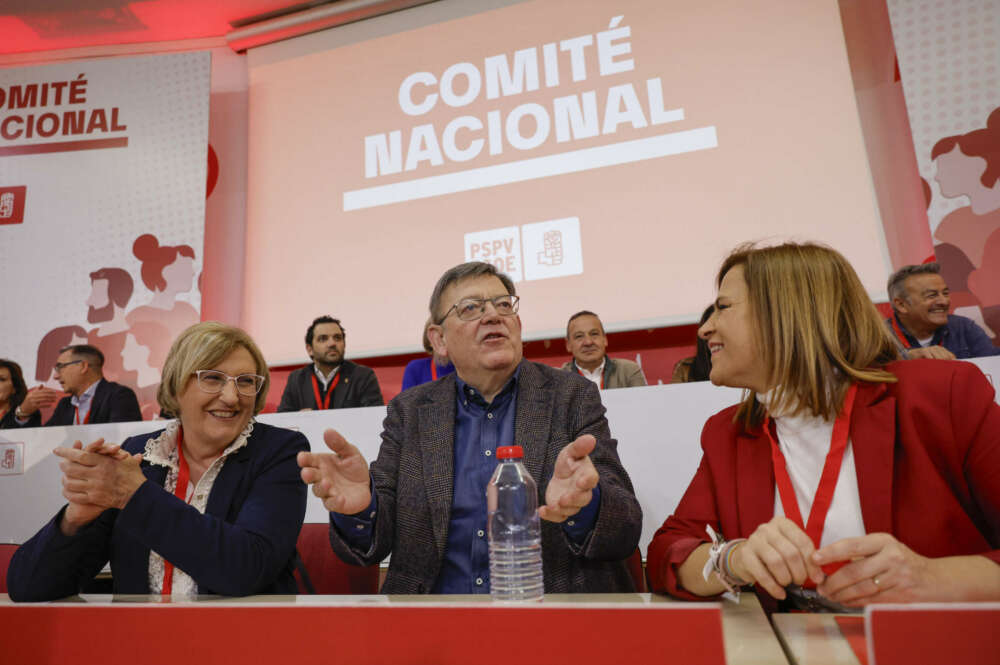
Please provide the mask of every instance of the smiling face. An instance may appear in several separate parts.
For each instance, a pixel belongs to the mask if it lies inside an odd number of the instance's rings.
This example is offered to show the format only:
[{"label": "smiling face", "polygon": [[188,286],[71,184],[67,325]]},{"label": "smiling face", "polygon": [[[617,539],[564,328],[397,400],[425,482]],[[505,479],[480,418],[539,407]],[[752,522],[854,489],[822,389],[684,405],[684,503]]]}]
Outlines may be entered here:
[{"label": "smiling face", "polygon": [[950,292],[944,279],[939,274],[927,273],[908,276],[904,282],[906,297],[894,299],[893,303],[904,326],[918,338],[931,336],[937,328],[947,324],[947,318],[950,305]]},{"label": "smiling face", "polygon": [[744,278],[744,266],[737,264],[728,271],[720,284],[715,311],[699,329],[698,335],[707,342],[711,353],[711,368],[710,379],[712,384],[751,389],[757,392],[767,391],[767,372],[756,343],[756,334],[747,284]]},{"label": "smiling face", "polygon": [[[178,398],[180,409],[179,417],[184,430],[185,441],[195,443],[203,450],[210,450],[220,453],[237,438],[252,416],[256,397],[239,394],[233,381],[227,381],[220,393],[209,393],[201,389],[196,376],[192,375],[188,379]],[[234,377],[244,374],[258,374],[258,369],[250,352],[241,345],[213,367],[202,369],[213,369]]]},{"label": "smiling face", "polygon": [[597,368],[604,359],[608,342],[600,321],[596,316],[588,315],[583,315],[575,318],[569,323],[566,344],[567,349],[573,356],[578,366],[591,371]]},{"label": "smiling face", "polygon": [[491,275],[480,275],[456,282],[443,291],[440,308],[448,313],[443,322],[431,329],[432,340],[439,339],[458,374],[463,380],[479,389],[492,383],[491,377],[500,377],[505,380],[513,372],[523,355],[520,320],[518,316],[500,316],[492,303],[486,303],[484,316],[478,320],[462,321],[451,307],[465,298],[478,298],[489,299],[508,294],[500,279]]}]

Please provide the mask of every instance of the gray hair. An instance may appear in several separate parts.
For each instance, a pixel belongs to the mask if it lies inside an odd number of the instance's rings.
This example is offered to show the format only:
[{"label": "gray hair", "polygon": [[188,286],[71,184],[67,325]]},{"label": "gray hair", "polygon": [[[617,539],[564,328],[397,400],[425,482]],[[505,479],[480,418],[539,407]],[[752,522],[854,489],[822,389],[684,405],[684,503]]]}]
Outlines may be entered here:
[{"label": "gray hair", "polygon": [[936,262],[915,265],[908,265],[904,266],[890,276],[887,285],[887,290],[890,300],[890,302],[898,298],[908,302],[905,286],[905,280],[911,276],[923,274],[940,274],[940,265]]},{"label": "gray hair", "polygon": [[451,285],[473,277],[484,276],[494,276],[500,280],[509,295],[516,295],[514,283],[506,274],[501,272],[491,263],[477,261],[460,264],[450,269],[442,275],[435,286],[430,299],[429,308],[431,318],[435,324],[440,324],[444,316],[438,313],[441,305],[441,299],[445,290]]}]

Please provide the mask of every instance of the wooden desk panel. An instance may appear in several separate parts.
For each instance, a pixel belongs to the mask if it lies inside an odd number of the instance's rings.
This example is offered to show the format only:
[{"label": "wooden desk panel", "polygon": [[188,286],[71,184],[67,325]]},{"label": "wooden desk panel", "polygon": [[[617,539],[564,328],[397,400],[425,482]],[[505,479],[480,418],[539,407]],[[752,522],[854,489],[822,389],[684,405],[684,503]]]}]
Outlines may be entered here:
[{"label": "wooden desk panel", "polygon": [[861,665],[839,627],[833,614],[776,614],[771,615],[775,631],[792,665]]}]

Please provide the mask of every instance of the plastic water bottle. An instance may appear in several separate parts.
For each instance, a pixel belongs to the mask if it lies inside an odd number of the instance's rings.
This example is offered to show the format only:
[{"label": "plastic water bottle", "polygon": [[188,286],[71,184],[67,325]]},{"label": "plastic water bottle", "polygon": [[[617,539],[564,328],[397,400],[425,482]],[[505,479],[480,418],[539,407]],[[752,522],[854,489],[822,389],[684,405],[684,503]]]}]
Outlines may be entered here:
[{"label": "plastic water bottle", "polygon": [[507,601],[535,601],[541,599],[544,592],[540,519],[537,512],[537,485],[522,463],[523,451],[520,446],[502,446],[497,449],[498,465],[487,487],[488,527],[491,595],[494,600]]}]

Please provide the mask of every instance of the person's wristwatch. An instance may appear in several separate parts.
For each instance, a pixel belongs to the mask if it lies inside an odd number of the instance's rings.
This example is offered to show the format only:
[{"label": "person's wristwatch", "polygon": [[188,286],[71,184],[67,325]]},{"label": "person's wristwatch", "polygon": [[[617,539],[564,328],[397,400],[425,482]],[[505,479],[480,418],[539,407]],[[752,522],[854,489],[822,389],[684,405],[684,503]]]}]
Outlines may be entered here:
[{"label": "person's wristwatch", "polygon": [[15,410],[15,417],[19,420],[25,420],[29,418],[29,414],[24,414],[22,410],[20,404]]}]

